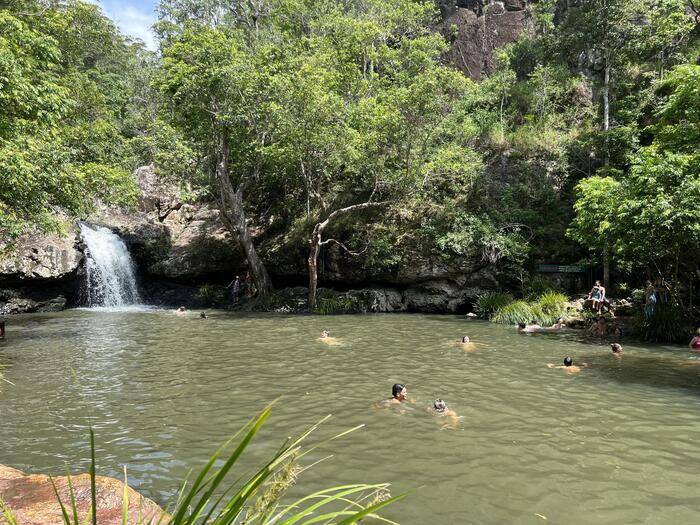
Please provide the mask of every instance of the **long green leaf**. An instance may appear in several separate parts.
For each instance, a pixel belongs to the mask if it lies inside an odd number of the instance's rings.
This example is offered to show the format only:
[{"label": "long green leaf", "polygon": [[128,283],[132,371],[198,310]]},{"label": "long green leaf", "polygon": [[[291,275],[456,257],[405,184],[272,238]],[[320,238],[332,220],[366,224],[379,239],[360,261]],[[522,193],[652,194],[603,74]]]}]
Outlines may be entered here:
[{"label": "long green leaf", "polygon": [[70,517],[69,516],[61,499],[54,481],[53,477],[49,476],[50,481],[52,485],[56,498],[60,506],[64,521],[65,525],[71,525]]},{"label": "long green leaf", "polygon": [[94,432],[91,426],[89,430],[90,436],[91,457],[90,474],[91,499],[92,519],[92,524],[97,525],[97,504],[96,481],[96,466],[95,451]]}]

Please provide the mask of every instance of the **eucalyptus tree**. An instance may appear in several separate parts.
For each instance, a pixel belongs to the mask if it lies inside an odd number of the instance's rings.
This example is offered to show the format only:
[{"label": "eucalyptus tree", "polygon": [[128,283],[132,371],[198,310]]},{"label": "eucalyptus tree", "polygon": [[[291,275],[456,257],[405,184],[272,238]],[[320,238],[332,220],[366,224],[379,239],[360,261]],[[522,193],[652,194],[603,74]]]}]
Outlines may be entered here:
[{"label": "eucalyptus tree", "polygon": [[280,95],[280,124],[276,140],[294,166],[302,189],[304,212],[307,216],[309,252],[307,260],[309,283],[308,307],[315,308],[318,277],[318,259],[322,246],[334,243],[351,252],[340,240],[324,237],[325,231],[339,221],[370,217],[400,200],[429,187],[431,175],[435,175],[448,150],[467,164],[474,159],[469,153],[446,145],[443,127],[470,83],[464,76],[440,64],[440,55],[445,49],[444,41],[428,29],[436,9],[432,2],[362,0],[348,3],[316,2],[303,27],[288,74],[276,79],[276,90]]},{"label": "eucalyptus tree", "polygon": [[271,139],[269,87],[270,77],[274,72],[274,61],[268,63],[267,54],[275,52],[262,46],[251,48],[246,41],[245,34],[233,28],[224,30],[195,22],[185,24],[181,32],[163,51],[163,63],[157,83],[160,89],[168,98],[174,121],[189,134],[210,159],[215,177],[224,222],[241,243],[259,294],[263,296],[271,291],[272,284],[265,267],[255,249],[247,221],[244,202],[245,195],[262,173],[265,163],[265,149]]}]

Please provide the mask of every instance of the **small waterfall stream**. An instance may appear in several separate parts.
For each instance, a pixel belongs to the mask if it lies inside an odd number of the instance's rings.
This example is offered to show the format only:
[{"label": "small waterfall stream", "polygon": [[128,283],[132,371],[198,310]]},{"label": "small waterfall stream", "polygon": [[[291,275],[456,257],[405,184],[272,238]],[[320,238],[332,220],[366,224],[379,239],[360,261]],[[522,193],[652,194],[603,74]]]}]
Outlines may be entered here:
[{"label": "small waterfall stream", "polygon": [[134,271],[134,265],[125,244],[120,237],[107,228],[80,223],[81,237],[86,244],[86,286],[87,304],[91,307],[100,307],[117,308],[140,303]]}]

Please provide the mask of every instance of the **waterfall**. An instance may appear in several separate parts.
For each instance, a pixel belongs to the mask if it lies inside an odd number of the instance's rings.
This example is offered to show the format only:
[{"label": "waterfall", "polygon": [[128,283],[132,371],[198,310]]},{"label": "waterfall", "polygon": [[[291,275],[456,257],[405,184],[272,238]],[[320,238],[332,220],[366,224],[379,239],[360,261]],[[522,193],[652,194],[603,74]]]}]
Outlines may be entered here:
[{"label": "waterfall", "polygon": [[135,279],[133,262],[124,243],[119,236],[106,228],[80,223],[81,237],[86,244],[86,272],[87,302],[90,307],[98,306],[111,308],[139,304],[140,300]]}]

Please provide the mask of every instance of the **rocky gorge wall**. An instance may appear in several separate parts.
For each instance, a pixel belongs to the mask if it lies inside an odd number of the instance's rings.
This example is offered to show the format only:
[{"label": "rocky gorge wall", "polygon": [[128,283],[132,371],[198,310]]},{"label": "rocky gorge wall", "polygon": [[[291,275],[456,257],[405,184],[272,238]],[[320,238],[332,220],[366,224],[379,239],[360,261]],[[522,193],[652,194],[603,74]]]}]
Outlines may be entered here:
[{"label": "rocky gorge wall", "polygon": [[[173,306],[182,304],[194,307],[226,303],[224,285],[245,272],[245,260],[238,243],[223,226],[217,208],[210,203],[189,203],[181,200],[176,189],[162,182],[151,167],[141,167],[133,173],[142,193],[137,211],[129,212],[104,206],[86,220],[110,228],[124,239],[137,266],[143,298],[149,303]],[[319,284],[351,295],[367,309],[375,311],[412,311],[453,312],[468,309],[470,303],[482,290],[501,287],[504,278],[495,268],[474,260],[445,260],[438,255],[418,258],[408,265],[390,270],[369,267],[343,253],[337,246],[324,247],[320,261]],[[65,235],[31,235],[23,237],[10,250],[0,242],[0,314],[59,310],[83,303],[85,272],[85,256],[77,225],[68,223]],[[451,45],[445,59],[475,80],[494,69],[496,49],[517,39],[522,32],[532,30],[531,0],[438,0],[442,20],[437,27]],[[307,280],[305,241],[281,250],[260,250],[276,287],[303,286]],[[304,296],[298,290],[290,296]]]},{"label": "rocky gorge wall", "polygon": [[[231,302],[226,296],[225,284],[245,272],[245,259],[237,243],[223,225],[216,207],[210,203],[187,203],[180,200],[175,190],[163,184],[151,166],[137,169],[133,174],[143,193],[136,211],[102,207],[87,219],[94,224],[107,227],[121,236],[127,245],[137,268],[142,296],[150,304],[169,306],[185,305],[190,307],[225,306]],[[341,290],[343,297],[352,297],[362,311],[408,311],[447,312],[466,311],[474,298],[484,290],[500,287],[499,277],[489,265],[478,266],[471,260],[444,260],[439,257],[416,259],[410,265],[389,270],[372,268],[347,255],[335,245],[325,249],[321,260],[319,277],[321,285]],[[0,256],[0,314],[53,311],[82,304],[85,278],[85,247],[80,239],[78,227],[73,225],[65,236],[36,234],[20,239],[14,249]],[[303,301],[306,292],[298,286],[305,284],[307,277],[305,244],[273,254],[262,249],[261,253],[277,288],[291,288],[286,294],[295,305]]]}]

